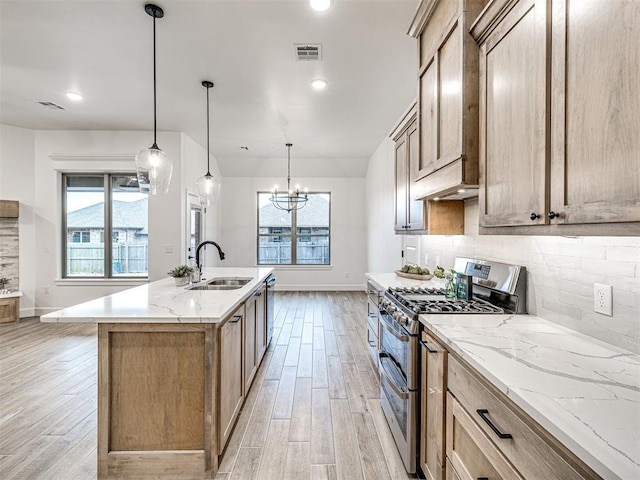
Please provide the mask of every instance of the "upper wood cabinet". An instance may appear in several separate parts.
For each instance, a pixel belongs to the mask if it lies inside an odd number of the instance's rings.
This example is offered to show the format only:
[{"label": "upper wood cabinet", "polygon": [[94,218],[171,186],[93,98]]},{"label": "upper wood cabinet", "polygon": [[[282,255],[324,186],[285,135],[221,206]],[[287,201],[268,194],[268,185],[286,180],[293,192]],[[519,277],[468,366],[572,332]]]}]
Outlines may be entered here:
[{"label": "upper wood cabinet", "polygon": [[442,197],[456,192],[462,188],[476,188],[478,180],[478,47],[468,32],[470,24],[480,12],[487,0],[422,0],[409,31],[410,35],[418,38],[419,59],[418,104],[419,159],[418,164],[419,196],[425,198]]},{"label": "upper wood cabinet", "polygon": [[416,186],[415,182],[418,172],[418,139],[415,107],[412,107],[395,130],[393,137],[395,144],[395,216],[394,227],[396,231],[407,231],[424,230],[424,202],[416,199]]},{"label": "upper wood cabinet", "polygon": [[640,84],[640,49],[627,47],[640,43],[640,2],[623,0],[570,2],[566,0],[495,0],[486,7],[470,31],[480,46],[480,187],[479,202],[481,233],[518,233],[585,235],[640,235],[640,230],[640,109],[636,86]]},{"label": "upper wood cabinet", "polygon": [[393,131],[391,135],[395,143],[394,155],[395,169],[395,212],[394,228],[397,233],[464,234],[464,209],[461,201],[432,202],[419,199],[420,184],[417,180],[419,175],[419,138],[417,126],[417,110],[414,104],[402,118]]}]

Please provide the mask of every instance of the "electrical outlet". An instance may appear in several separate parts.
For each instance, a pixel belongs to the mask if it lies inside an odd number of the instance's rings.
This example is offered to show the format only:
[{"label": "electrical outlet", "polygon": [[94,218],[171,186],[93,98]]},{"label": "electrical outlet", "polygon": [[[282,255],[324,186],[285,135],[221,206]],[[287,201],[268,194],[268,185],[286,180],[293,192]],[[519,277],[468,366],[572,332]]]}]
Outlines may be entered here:
[{"label": "electrical outlet", "polygon": [[164,250],[165,248],[165,253],[173,253],[173,245],[165,245]]},{"label": "electrical outlet", "polygon": [[349,278],[350,276],[349,272],[345,272],[345,278]]},{"label": "electrical outlet", "polygon": [[598,283],[594,283],[594,312],[602,314],[609,316],[612,316],[612,286]]}]

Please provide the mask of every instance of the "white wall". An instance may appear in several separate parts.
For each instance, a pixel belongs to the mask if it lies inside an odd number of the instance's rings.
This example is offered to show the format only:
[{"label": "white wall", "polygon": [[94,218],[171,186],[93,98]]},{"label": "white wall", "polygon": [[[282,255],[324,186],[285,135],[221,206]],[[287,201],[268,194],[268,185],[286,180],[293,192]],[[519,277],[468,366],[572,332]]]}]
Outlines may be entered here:
[{"label": "white wall", "polygon": [[[60,280],[60,172],[105,171],[135,171],[133,160],[136,153],[150,144],[151,132],[81,131],[35,131],[0,125],[0,198],[20,200],[20,288],[24,294],[21,304],[21,316],[40,314],[122,290],[141,282],[121,281]],[[186,190],[195,191],[195,180],[206,172],[206,151],[191,139],[180,133],[158,132],[158,143],[174,160],[174,169],[169,195],[149,196],[149,281],[164,277],[170,268],[184,262],[186,243]],[[218,235],[220,228],[220,203],[207,211],[206,229],[208,235]],[[211,156],[211,173],[219,175],[219,168],[215,158]]]},{"label": "white wall", "polygon": [[[455,256],[482,258],[526,266],[528,273],[528,312],[566,326],[607,342],[640,353],[640,237],[581,237],[571,238],[551,236],[478,235],[479,217],[477,199],[471,199],[465,203],[465,236],[422,235],[420,239],[421,257],[424,265],[434,268],[437,263],[445,267],[452,267]],[[400,236],[393,241],[393,215],[388,213],[393,204],[393,149],[385,145],[386,139],[371,159],[366,179],[367,202],[366,206],[367,218],[368,271],[392,271],[397,265],[396,257]],[[593,282],[613,285],[613,318],[593,313]],[[380,192],[385,204],[378,203],[374,192]],[[428,254],[428,262],[423,261]]]},{"label": "white wall", "polygon": [[[308,187],[310,191],[331,191],[331,266],[302,266],[276,267],[277,289],[300,290],[361,290],[365,282],[366,248],[366,240],[364,198],[364,178],[295,178],[295,182]],[[245,177],[226,177],[221,200],[223,209],[221,245],[227,256],[222,266],[252,266],[256,264],[257,232],[257,191],[269,191],[274,183],[282,184],[283,178]]]},{"label": "white wall", "polygon": [[34,207],[35,198],[34,169],[34,134],[32,130],[3,125],[0,125],[0,199],[7,200],[16,200],[20,202],[19,225],[19,276],[20,283],[19,287],[23,294],[20,303],[21,316],[32,316],[34,311],[36,292],[36,264],[33,254],[36,240],[35,227],[36,213]]},{"label": "white wall", "polygon": [[366,214],[367,224],[367,272],[390,272],[400,267],[402,262],[401,255],[402,245],[401,236],[395,234],[393,229],[395,213],[394,208],[395,193],[394,188],[394,143],[388,136],[382,142],[370,159],[365,180]]}]

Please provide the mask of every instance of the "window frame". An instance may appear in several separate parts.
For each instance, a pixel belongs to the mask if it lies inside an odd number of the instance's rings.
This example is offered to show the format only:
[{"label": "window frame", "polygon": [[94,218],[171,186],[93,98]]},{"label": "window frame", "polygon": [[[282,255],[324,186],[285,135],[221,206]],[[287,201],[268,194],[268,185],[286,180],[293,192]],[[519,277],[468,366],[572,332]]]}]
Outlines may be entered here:
[{"label": "window frame", "polygon": [[[272,194],[268,191],[258,191],[256,197],[256,265],[261,266],[278,266],[302,268],[309,267],[329,267],[333,264],[331,263],[332,235],[332,196],[330,191],[314,191],[306,192],[310,195],[323,194],[329,196],[329,209],[328,232],[320,234],[309,233],[301,234],[296,233],[298,228],[307,228],[312,229],[312,227],[297,227],[297,210],[291,210],[291,234],[281,233],[275,235],[271,233],[263,234],[260,233],[260,203],[259,199],[261,194]],[[297,243],[298,237],[307,237],[311,240],[312,237],[328,237],[328,263],[297,263]],[[280,238],[280,242],[287,237],[291,237],[291,263],[260,263],[259,253],[260,251],[260,237],[267,237]]]},{"label": "window frame", "polygon": [[[61,260],[60,271],[62,280],[114,281],[127,280],[136,280],[145,281],[149,279],[149,272],[147,267],[147,275],[113,275],[113,260],[112,256],[113,242],[112,213],[112,201],[111,181],[113,177],[122,176],[135,176],[137,172],[115,171],[88,171],[78,172],[68,171],[60,174],[61,184]],[[104,228],[102,232],[104,239],[104,275],[100,276],[84,275],[77,275],[69,276],[67,269],[67,190],[66,181],[67,177],[98,177],[103,176],[104,210]],[[112,233],[108,236],[106,232]]]}]

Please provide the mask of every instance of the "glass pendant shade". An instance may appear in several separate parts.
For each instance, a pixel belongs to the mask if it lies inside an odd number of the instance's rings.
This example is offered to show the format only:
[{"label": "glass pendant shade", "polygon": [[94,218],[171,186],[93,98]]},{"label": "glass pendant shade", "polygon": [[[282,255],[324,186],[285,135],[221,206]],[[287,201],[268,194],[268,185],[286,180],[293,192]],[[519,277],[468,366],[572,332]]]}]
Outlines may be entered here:
[{"label": "glass pendant shade", "polygon": [[210,206],[214,205],[220,190],[220,184],[216,178],[209,173],[199,178],[196,183],[197,192],[200,197],[200,203],[204,206]]},{"label": "glass pendant shade", "polygon": [[172,174],[173,166],[170,156],[155,144],[151,147],[140,151],[135,158],[135,162],[138,180],[139,188],[141,192],[147,192],[153,194],[168,194]]}]

